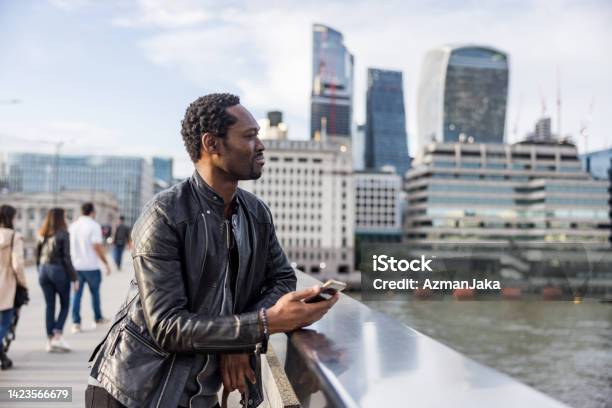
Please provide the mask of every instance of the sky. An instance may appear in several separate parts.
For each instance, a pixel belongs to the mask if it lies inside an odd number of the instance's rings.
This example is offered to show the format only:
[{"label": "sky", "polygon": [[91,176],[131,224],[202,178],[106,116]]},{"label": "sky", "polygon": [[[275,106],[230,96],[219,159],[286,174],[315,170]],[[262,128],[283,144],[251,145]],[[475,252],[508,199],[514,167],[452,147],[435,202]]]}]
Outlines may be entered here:
[{"label": "sky", "polygon": [[[20,1],[0,0],[0,152],[16,151],[54,152],[54,143],[63,142],[62,154],[107,154],[174,157],[176,176],[187,176],[193,170],[180,137],[180,122],[190,101],[209,92],[235,92],[258,120],[270,110],[282,110],[292,139],[308,139],[311,83],[312,23],[323,23],[343,32],[346,47],[355,55],[354,119],[361,124],[365,117],[366,72],[368,67],[402,70],[403,76],[410,155],[417,154],[417,91],[422,60],[428,50],[446,44],[475,44],[493,47],[508,53],[510,60],[510,81],[505,140],[512,143],[523,138],[543,112],[553,118],[553,132],[557,132],[557,88],[561,97],[561,134],[573,136],[581,152],[612,147],[612,56],[609,45],[612,39],[612,2],[602,1],[397,1],[234,1],[150,0],[130,1],[56,0]],[[580,128],[586,127],[587,138],[580,136]]]}]

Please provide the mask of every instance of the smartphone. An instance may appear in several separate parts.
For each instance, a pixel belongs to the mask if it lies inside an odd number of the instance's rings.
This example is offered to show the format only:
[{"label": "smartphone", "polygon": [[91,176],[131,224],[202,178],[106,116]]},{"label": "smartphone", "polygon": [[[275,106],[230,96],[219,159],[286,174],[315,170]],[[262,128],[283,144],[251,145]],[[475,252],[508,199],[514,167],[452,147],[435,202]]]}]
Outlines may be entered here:
[{"label": "smartphone", "polygon": [[305,300],[305,303],[316,303],[322,301],[328,300],[334,296],[337,292],[341,292],[346,288],[347,284],[343,282],[332,279],[330,279],[322,285],[320,294],[312,297]]}]

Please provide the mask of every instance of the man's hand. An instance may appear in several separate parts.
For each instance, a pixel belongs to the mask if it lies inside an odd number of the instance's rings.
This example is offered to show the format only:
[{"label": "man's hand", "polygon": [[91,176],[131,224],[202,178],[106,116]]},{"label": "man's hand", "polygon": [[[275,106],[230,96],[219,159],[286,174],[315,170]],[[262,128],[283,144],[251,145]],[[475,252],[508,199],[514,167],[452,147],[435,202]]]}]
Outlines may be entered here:
[{"label": "man's hand", "polygon": [[238,389],[242,395],[246,392],[245,378],[254,384],[256,381],[255,374],[250,365],[250,354],[240,353],[242,354],[220,354],[220,366],[224,388],[224,390],[231,392],[236,389]]},{"label": "man's hand", "polygon": [[338,300],[340,295],[337,292],[331,299],[314,303],[304,303],[304,300],[317,295],[321,292],[321,286],[316,286],[309,289],[287,293],[278,300],[276,304],[267,310],[269,330],[270,334],[281,332],[288,332],[311,324],[321,319],[327,312]]},{"label": "man's hand", "polygon": [[105,255],[105,249],[103,245],[98,243],[99,244],[93,244],[93,247],[99,258],[105,266],[107,276],[111,274],[111,269]]}]

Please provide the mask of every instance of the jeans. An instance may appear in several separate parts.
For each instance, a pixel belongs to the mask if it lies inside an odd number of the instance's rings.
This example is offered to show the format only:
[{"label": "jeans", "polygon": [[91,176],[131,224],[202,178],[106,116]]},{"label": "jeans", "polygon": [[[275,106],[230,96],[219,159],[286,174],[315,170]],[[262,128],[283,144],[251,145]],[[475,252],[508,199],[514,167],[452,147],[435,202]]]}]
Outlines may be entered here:
[{"label": "jeans", "polygon": [[81,322],[80,308],[82,295],[84,290],[85,282],[88,285],[92,301],[92,306],[94,313],[94,317],[96,321],[101,320],[102,316],[100,304],[100,296],[101,272],[98,268],[97,270],[81,271],[77,271],[79,283],[79,287],[74,295],[72,309],[72,319],[74,324],[80,324]]},{"label": "jeans", "polygon": [[125,406],[118,401],[113,398],[104,388],[91,385],[88,386],[85,393],[85,404],[86,408],[125,408]]},{"label": "jeans", "polygon": [[[39,283],[42,289],[44,295],[46,306],[46,326],[47,336],[51,337],[56,332],[62,332],[69,311],[70,293],[70,280],[63,266],[56,264],[42,264],[39,270]],[[60,304],[60,310],[59,315],[55,318],[56,295],[59,296]]]},{"label": "jeans", "polygon": [[121,263],[125,245],[120,245],[116,244],[113,248],[112,252],[114,261],[117,266],[118,269],[122,268],[121,267]]},{"label": "jeans", "polygon": [[[86,408],[124,408],[125,406],[118,401],[113,398],[104,388],[91,385],[88,386],[85,393],[85,404]],[[213,408],[220,408],[220,404],[216,404]]]},{"label": "jeans", "polygon": [[0,312],[0,348],[4,338],[9,332],[13,317],[15,308],[11,308],[1,311]]}]

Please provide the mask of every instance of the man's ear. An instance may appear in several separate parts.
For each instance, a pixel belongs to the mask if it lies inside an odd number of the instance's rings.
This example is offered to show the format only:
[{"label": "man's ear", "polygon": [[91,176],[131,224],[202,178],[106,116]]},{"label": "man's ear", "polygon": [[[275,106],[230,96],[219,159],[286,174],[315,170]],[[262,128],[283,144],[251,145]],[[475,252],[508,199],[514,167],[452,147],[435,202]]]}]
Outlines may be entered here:
[{"label": "man's ear", "polygon": [[209,154],[219,154],[219,141],[217,137],[212,133],[208,132],[201,135],[202,149],[203,151]]}]

